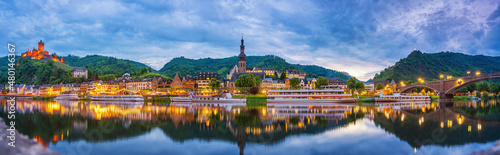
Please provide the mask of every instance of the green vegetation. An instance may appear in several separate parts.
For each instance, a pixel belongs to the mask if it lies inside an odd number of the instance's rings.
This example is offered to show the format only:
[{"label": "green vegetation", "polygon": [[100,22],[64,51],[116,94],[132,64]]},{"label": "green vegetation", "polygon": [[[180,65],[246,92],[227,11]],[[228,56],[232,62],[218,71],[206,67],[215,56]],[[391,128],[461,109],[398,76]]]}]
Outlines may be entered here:
[{"label": "green vegetation", "polygon": [[359,93],[363,92],[365,90],[364,83],[359,81],[354,77],[353,77],[346,81],[347,85],[347,86],[351,93],[352,94],[353,94],[355,90],[356,91]]},{"label": "green vegetation", "polygon": [[[169,62],[162,67],[158,72],[169,77],[173,77],[178,72],[180,76],[191,75],[197,75],[198,71],[210,70],[217,71],[219,75],[219,78],[226,78],[226,74],[234,67],[238,60],[237,55],[232,57],[216,59],[210,58],[196,59],[190,59],[183,57],[174,58]],[[260,68],[264,67],[268,67],[273,68],[277,70],[284,69],[292,70],[293,69],[306,72],[307,74],[311,74],[316,75],[327,77],[336,77],[340,79],[345,80],[351,77],[346,73],[332,70],[317,66],[309,65],[291,64],[287,62],[283,59],[279,57],[271,55],[265,56],[247,56],[247,66]],[[274,77],[278,77],[277,73]]]},{"label": "green vegetation", "polygon": [[266,96],[268,95],[248,95],[246,98],[246,105],[249,106],[266,106],[268,97]]},{"label": "green vegetation", "polygon": [[144,99],[144,102],[148,102],[161,103],[170,103],[171,101],[171,99],[169,98],[157,97],[159,98]]},{"label": "green vegetation", "polygon": [[238,87],[252,87],[256,86],[256,82],[253,74],[242,74],[244,75],[240,75],[238,79],[235,82],[235,86]]},{"label": "green vegetation", "polygon": [[347,72],[343,72],[337,71],[314,65],[304,65],[296,64],[294,65],[301,69],[305,72],[307,73],[306,77],[310,77],[317,78],[320,76],[327,77],[333,77],[338,78],[343,81],[347,81],[347,80],[352,77]]},{"label": "green vegetation", "polygon": [[[71,78],[71,74],[70,74],[69,70],[65,70],[58,68],[52,60],[48,60],[46,64],[40,61],[32,59],[21,59],[18,66],[16,68],[16,83],[29,84],[56,84],[70,82]],[[7,74],[3,74],[1,80],[0,78],[0,83],[7,83]]]},{"label": "green vegetation", "polygon": [[315,83],[315,87],[317,88],[321,88],[321,86],[326,85],[328,85],[328,78],[324,78],[321,76],[319,77],[318,77],[317,81]]},{"label": "green vegetation", "polygon": [[208,86],[209,84],[210,89],[215,90],[219,90],[220,88],[221,81],[214,78],[212,78],[209,83]]},{"label": "green vegetation", "polygon": [[374,89],[379,90],[383,89],[383,87],[381,83],[377,83],[376,88]]},{"label": "green vegetation", "polygon": [[431,101],[437,101],[439,98],[439,96],[432,96],[431,94],[430,99],[431,97]]},{"label": "green vegetation", "polygon": [[470,98],[470,96],[454,96],[454,99],[457,100],[469,100]]},{"label": "green vegetation", "polygon": [[116,78],[114,74],[106,74],[108,75],[100,76],[99,75],[99,79],[105,81],[116,79]]},{"label": "green vegetation", "polygon": [[296,78],[292,78],[294,79],[290,79],[290,87],[293,89],[300,89],[300,80]]},{"label": "green vegetation", "polygon": [[55,97],[56,96],[33,96],[33,100],[53,100]]},{"label": "green vegetation", "polygon": [[91,98],[81,98],[78,100],[83,101],[91,101]]},{"label": "green vegetation", "polygon": [[153,73],[149,72],[151,73],[146,73],[139,76],[136,78],[140,78],[142,79],[147,78],[160,77],[164,79],[170,79],[166,76],[162,75],[158,73]]},{"label": "green vegetation", "polygon": [[467,76],[467,71],[471,71],[471,75],[475,73],[475,71],[479,71],[484,74],[500,72],[500,57],[494,57],[479,55],[472,56],[460,53],[447,52],[433,53],[423,53],[419,51],[414,51],[406,58],[400,60],[394,65],[383,70],[380,74],[376,74],[373,81],[376,83],[389,81],[393,79],[396,81],[405,80],[417,80],[419,77],[425,79],[425,81],[430,81],[433,79],[439,79],[439,74],[450,75],[454,77],[458,77]]},{"label": "green vegetation", "polygon": [[374,104],[376,102],[374,98],[369,98],[367,99],[359,99],[355,102],[358,104]]},{"label": "green vegetation", "polygon": [[[139,73],[141,70],[141,68],[149,69],[148,66],[141,63],[128,60],[119,59],[112,57],[96,55],[90,55],[83,57],[79,57],[71,55],[64,57],[66,65],[77,67],[87,67],[91,70],[100,75],[113,74],[120,76],[125,73],[130,73],[133,75],[135,75],[131,73]],[[156,72],[155,71],[151,69],[152,72]]]}]

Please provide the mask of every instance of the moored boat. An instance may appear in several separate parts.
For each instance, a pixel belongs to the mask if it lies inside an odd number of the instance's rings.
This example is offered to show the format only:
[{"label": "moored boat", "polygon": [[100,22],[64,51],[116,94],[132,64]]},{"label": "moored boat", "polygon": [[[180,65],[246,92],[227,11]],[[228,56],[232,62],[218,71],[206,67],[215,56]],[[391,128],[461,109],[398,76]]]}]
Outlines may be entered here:
[{"label": "moored boat", "polygon": [[378,102],[414,102],[431,101],[430,97],[431,96],[420,93],[415,93],[403,94],[395,92],[391,95],[380,95],[380,98],[376,98],[375,101]]},{"label": "moored boat", "polygon": [[275,99],[267,99],[268,104],[269,103],[325,103],[355,103],[358,98],[350,98],[351,94],[346,93],[341,89],[304,89],[300,90],[268,90],[268,97]]},{"label": "moored boat", "polygon": [[209,103],[213,102],[220,103],[242,103],[246,102],[246,99],[240,99],[232,98],[231,94],[229,93],[224,94],[226,95],[218,96],[198,95],[190,94],[189,96],[185,97],[171,97],[172,102],[204,102]]},{"label": "moored boat", "polygon": [[79,98],[77,94],[60,94],[55,98],[53,99],[55,100],[79,100]]},{"label": "moored boat", "polygon": [[144,101],[144,99],[142,95],[93,95],[91,98],[91,100],[96,101]]}]

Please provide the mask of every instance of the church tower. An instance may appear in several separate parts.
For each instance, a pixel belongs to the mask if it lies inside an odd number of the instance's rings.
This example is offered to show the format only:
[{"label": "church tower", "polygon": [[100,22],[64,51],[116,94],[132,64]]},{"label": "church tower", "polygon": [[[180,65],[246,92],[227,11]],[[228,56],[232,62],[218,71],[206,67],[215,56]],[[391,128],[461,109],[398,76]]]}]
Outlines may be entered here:
[{"label": "church tower", "polygon": [[244,48],[245,49],[243,37],[242,36],[240,48],[240,53],[238,57],[239,57],[238,64],[238,73],[245,73],[246,71],[246,56],[244,52]]}]

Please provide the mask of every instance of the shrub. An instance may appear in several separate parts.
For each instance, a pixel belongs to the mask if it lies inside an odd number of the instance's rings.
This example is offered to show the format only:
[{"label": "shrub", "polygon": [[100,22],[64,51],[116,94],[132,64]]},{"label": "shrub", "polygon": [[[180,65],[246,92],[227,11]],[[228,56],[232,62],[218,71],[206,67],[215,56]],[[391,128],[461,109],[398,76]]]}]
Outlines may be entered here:
[{"label": "shrub", "polygon": [[488,92],[484,91],[482,94],[484,98],[488,98],[489,94]]},{"label": "shrub", "polygon": [[257,86],[250,88],[249,92],[251,93],[249,94],[254,94],[254,95],[259,93],[259,87]]}]

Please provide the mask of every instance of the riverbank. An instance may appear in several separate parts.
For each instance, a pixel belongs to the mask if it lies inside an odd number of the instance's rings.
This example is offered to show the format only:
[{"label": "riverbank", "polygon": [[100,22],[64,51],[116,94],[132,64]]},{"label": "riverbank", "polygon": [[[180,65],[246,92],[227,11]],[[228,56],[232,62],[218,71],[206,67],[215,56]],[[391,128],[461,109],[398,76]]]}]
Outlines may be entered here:
[{"label": "riverbank", "polygon": [[11,154],[34,154],[55,155],[59,155],[59,153],[46,148],[43,148],[43,146],[32,139],[26,136],[21,134],[16,130],[15,133],[15,147],[10,146],[7,144],[11,141],[6,137],[11,133],[6,129],[10,128],[5,124],[4,119],[0,118],[0,150],[2,150],[2,154],[10,155]]}]

